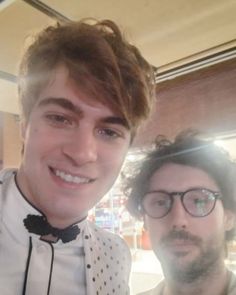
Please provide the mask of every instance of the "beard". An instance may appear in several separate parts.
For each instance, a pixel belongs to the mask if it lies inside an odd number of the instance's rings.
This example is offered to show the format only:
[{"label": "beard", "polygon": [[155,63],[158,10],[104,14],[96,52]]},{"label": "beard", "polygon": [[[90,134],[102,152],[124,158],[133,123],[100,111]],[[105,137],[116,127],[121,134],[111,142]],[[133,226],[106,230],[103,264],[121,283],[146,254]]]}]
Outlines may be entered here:
[{"label": "beard", "polygon": [[[163,238],[157,248],[156,254],[158,258],[161,263],[165,277],[169,277],[173,280],[184,283],[192,283],[197,280],[201,279],[201,277],[205,277],[213,273],[218,269],[217,264],[219,264],[224,254],[224,237],[221,238],[213,236],[203,243],[203,242],[200,238],[189,233],[184,230],[179,231],[173,230],[167,235]],[[181,249],[174,250],[171,245],[176,241],[180,241],[184,243],[190,243],[192,248],[198,249],[198,254],[190,256],[192,253],[188,250],[183,249],[182,251]]]}]

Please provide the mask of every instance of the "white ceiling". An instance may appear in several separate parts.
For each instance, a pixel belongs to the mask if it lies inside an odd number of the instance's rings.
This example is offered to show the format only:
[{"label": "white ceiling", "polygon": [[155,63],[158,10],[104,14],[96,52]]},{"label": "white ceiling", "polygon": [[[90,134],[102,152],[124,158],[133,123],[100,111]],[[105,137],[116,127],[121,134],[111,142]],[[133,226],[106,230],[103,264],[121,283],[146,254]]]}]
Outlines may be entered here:
[{"label": "white ceiling", "polygon": [[[117,22],[131,41],[138,46],[147,60],[162,71],[201,57],[236,46],[236,0],[158,0],[88,0],[84,1],[72,0],[44,0],[43,3],[70,19],[75,20],[87,17],[93,17],[99,19],[109,18]],[[52,19],[22,0],[5,0],[0,6],[0,71],[16,75],[18,63],[26,37],[33,32],[53,22]],[[0,110],[14,113],[18,113],[15,83],[7,81],[0,74]]]}]

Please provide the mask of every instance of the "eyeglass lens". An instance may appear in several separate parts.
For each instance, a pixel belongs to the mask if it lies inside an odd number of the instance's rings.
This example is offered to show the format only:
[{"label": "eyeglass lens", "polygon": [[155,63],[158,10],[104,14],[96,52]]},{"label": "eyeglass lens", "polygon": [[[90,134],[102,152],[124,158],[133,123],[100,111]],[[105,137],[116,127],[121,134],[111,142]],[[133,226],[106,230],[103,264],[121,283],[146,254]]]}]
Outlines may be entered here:
[{"label": "eyeglass lens", "polygon": [[143,206],[144,210],[149,217],[159,218],[163,217],[168,214],[172,207],[174,200],[174,196],[178,194],[181,198],[182,204],[184,208],[190,215],[198,217],[202,217],[208,215],[214,208],[216,200],[216,197],[214,193],[206,189],[193,189],[195,190],[190,190],[186,192],[180,193],[175,193],[169,194],[165,192],[155,191],[157,192],[151,192],[146,195],[143,200]]}]

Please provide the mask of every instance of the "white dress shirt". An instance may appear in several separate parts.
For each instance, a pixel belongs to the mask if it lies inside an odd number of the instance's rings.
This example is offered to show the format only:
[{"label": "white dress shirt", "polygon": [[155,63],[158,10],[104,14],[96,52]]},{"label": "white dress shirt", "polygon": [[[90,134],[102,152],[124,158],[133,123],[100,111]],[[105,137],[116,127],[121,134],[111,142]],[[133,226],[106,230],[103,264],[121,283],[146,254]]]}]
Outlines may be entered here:
[{"label": "white dress shirt", "polygon": [[17,187],[15,180],[14,171],[4,171],[0,173],[0,285],[0,295],[7,295],[96,295],[129,294],[128,282],[130,267],[130,255],[126,245],[119,237],[96,227],[86,220],[84,220],[78,224],[81,231],[75,240],[64,244],[61,240],[55,243],[51,243],[40,239],[40,236],[28,232],[24,225],[23,221],[28,214],[41,215],[39,211],[30,204],[26,200]]}]

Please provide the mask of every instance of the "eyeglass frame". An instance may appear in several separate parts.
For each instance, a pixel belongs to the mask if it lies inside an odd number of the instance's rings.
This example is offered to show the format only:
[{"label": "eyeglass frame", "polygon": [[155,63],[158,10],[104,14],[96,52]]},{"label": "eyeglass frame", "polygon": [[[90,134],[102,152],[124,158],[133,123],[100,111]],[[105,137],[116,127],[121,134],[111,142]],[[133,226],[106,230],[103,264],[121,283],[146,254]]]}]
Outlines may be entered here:
[{"label": "eyeglass frame", "polygon": [[[164,217],[169,214],[173,207],[174,202],[174,198],[175,196],[179,196],[181,201],[181,203],[185,211],[186,212],[191,216],[197,218],[202,218],[208,216],[214,209],[216,205],[216,201],[222,199],[220,192],[217,192],[209,189],[203,188],[192,188],[182,192],[171,192],[171,193],[164,191],[160,190],[156,190],[150,191],[144,194],[144,197],[142,198],[140,203],[138,207],[139,212],[143,212],[150,217],[154,219],[160,219]],[[205,215],[200,216],[194,215],[188,211],[183,201],[185,194],[191,191],[199,191],[197,190],[206,191],[210,193],[214,196],[214,203],[211,210]],[[171,202],[170,205],[170,206],[166,213],[160,217],[154,217],[147,213],[143,204],[143,203],[146,195],[157,192],[158,192],[166,194],[169,198]]]}]

